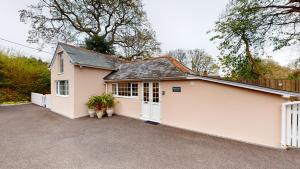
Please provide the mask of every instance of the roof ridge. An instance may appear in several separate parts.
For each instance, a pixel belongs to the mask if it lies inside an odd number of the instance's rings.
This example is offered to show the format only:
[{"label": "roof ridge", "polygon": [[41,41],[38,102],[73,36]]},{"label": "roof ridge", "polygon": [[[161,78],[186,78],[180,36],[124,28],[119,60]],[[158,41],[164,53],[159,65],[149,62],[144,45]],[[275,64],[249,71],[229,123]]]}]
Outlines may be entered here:
[{"label": "roof ridge", "polygon": [[167,58],[164,56],[159,56],[157,57],[151,57],[143,59],[138,59],[130,61],[128,60],[124,60],[125,63],[132,63],[143,62],[153,60],[161,59],[162,58]]},{"label": "roof ridge", "polygon": [[162,55],[160,56],[155,56],[143,59],[143,60],[147,61],[145,60],[154,60],[163,58],[167,58],[169,56]]}]

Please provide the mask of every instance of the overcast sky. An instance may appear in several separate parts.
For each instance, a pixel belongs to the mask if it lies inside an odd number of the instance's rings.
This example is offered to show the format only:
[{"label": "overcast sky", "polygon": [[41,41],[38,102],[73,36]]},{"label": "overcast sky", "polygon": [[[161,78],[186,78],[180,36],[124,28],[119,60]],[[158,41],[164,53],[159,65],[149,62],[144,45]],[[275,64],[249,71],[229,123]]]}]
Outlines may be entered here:
[{"label": "overcast sky", "polygon": [[[148,17],[153,27],[157,34],[157,38],[161,43],[162,52],[179,48],[187,49],[202,48],[212,55],[216,56],[218,52],[214,43],[209,41],[209,36],[206,32],[214,27],[214,23],[225,8],[225,6],[228,0],[212,0],[208,1],[190,0],[179,1],[169,0],[143,0]],[[8,0],[10,1],[0,0],[1,4],[0,9],[0,19],[1,23],[0,30],[0,38],[4,38],[9,40],[29,46],[38,47],[34,45],[26,42],[29,25],[25,25],[19,21],[19,17],[18,10],[22,9],[31,4],[36,4],[39,0]],[[38,52],[34,50],[19,46],[0,40],[0,48],[4,49],[9,48],[22,53],[28,56],[33,56],[41,58],[48,61],[52,58],[52,54],[42,52]],[[270,52],[274,59],[284,65],[288,63],[299,55],[299,51],[292,49],[286,49],[277,53]],[[54,48],[48,47],[42,50],[53,53]]]}]

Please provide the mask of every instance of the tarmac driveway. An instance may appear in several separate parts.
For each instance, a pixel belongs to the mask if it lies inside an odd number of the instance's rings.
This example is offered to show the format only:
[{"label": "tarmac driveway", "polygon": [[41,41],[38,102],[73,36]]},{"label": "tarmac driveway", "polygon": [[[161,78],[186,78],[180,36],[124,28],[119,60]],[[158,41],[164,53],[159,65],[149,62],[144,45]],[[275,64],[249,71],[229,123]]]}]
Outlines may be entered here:
[{"label": "tarmac driveway", "polygon": [[146,124],[141,121],[118,116],[108,118],[99,119],[84,118],[73,120],[62,117],[46,109],[33,105],[21,105],[19,106],[0,107],[0,168],[19,168],[28,168],[32,169],[37,168],[92,168],[90,169],[102,168],[106,169],[115,168],[141,169],[142,168],[168,168],[172,169],[179,168],[224,168],[228,169],[233,168],[278,168],[282,169],[295,168],[300,168],[300,150],[292,150],[286,151],[266,148],[218,138],[196,133],[159,125],[154,125]]}]

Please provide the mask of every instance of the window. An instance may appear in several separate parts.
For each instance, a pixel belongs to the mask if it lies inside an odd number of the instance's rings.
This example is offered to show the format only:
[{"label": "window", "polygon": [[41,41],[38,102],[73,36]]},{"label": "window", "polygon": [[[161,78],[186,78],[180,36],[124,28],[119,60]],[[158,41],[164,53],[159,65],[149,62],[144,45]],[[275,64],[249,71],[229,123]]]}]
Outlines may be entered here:
[{"label": "window", "polygon": [[62,53],[62,52],[58,54],[59,58],[59,72],[62,73],[64,72],[64,59]]},{"label": "window", "polygon": [[154,84],[153,82],[153,89],[152,87],[153,93],[153,100],[151,100],[155,103],[159,103],[159,83],[155,82]]},{"label": "window", "polygon": [[148,102],[149,100],[149,83],[143,83],[143,90],[144,92],[143,97],[143,101]]},{"label": "window", "polygon": [[112,93],[113,95],[117,95],[117,84],[112,84]]},{"label": "window", "polygon": [[112,93],[116,96],[127,96],[129,97],[134,96],[138,96],[138,84],[136,83],[114,83],[116,84],[112,84]]},{"label": "window", "polygon": [[60,81],[56,81],[56,94],[61,96],[65,96],[69,95],[69,88],[68,81],[66,80],[62,80]]},{"label": "window", "polygon": [[133,83],[131,84],[132,92],[132,96],[138,96],[138,84],[137,83]]},{"label": "window", "polygon": [[131,83],[119,83],[118,86],[118,95],[121,96],[131,96]]}]

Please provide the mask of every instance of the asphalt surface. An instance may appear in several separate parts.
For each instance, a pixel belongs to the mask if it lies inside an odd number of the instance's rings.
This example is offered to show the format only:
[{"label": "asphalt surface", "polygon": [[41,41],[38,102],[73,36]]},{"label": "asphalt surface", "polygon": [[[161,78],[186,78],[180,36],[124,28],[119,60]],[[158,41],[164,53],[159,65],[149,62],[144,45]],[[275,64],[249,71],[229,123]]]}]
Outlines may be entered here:
[{"label": "asphalt surface", "polygon": [[157,168],[172,169],[224,168],[228,169],[255,168],[285,169],[294,168],[300,168],[300,150],[280,150],[267,148],[214,137],[164,126],[147,124],[141,121],[119,116],[108,117],[98,120],[99,119],[84,118],[73,120],[68,119],[58,115],[46,109],[31,104],[16,106],[0,107],[0,169],[21,169],[25,168],[36,169],[58,168],[83,169],[113,169],[118,168],[127,169],[140,169],[144,168],[151,169]]}]

